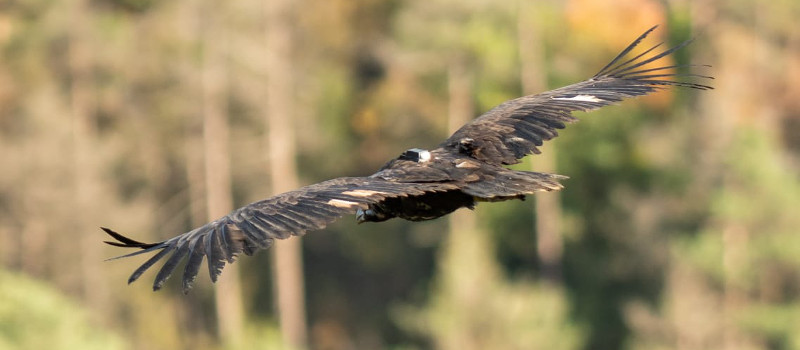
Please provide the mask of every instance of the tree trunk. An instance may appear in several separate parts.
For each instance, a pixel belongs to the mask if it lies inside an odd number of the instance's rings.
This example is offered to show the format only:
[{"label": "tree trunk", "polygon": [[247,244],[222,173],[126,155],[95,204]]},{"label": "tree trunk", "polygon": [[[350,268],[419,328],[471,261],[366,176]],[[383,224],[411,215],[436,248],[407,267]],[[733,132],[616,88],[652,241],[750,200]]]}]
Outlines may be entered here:
[{"label": "tree trunk", "polygon": [[[268,56],[265,62],[267,75],[266,118],[265,122],[268,126],[267,140],[272,192],[276,194],[298,188],[295,158],[295,136],[292,123],[294,116],[293,103],[294,103],[292,71],[292,2],[288,0],[273,0],[265,3],[266,31],[266,41]],[[307,347],[307,333],[302,256],[302,242],[300,237],[293,237],[287,240],[276,242],[273,252],[274,261],[273,268],[275,279],[275,292],[282,336],[284,343],[293,348],[302,349]]]},{"label": "tree trunk", "polygon": [[[558,192],[543,193],[534,194],[536,220],[537,250],[542,276],[546,281],[557,282],[562,280],[561,265],[563,250],[560,228],[561,215],[560,196]],[[533,94],[545,91],[547,86],[545,75],[542,69],[544,62],[540,35],[538,26],[531,17],[536,12],[534,6],[524,1],[520,1],[518,15],[518,33],[521,74],[521,81],[524,95]],[[532,162],[532,171],[556,173],[555,154],[555,149],[550,142],[539,148],[543,151]]]},{"label": "tree trunk", "polygon": [[[493,268],[491,253],[486,254],[492,245],[487,241],[486,233],[481,230],[477,223],[475,211],[461,209],[448,216],[449,232],[442,250],[440,283],[443,284],[441,291],[449,301],[450,307],[460,310],[478,309],[482,307],[486,290],[486,281],[492,280]],[[456,55],[450,62],[448,74],[448,93],[449,97],[448,114],[448,130],[451,134],[474,117],[474,104],[472,90],[473,83],[469,70],[468,62],[464,55]],[[468,314],[461,314],[450,332],[446,332],[447,336],[437,337],[437,349],[480,349],[486,336],[481,327],[485,315],[474,317]]]},{"label": "tree trunk", "polygon": [[[225,21],[217,15],[212,14],[210,4],[206,2],[204,10],[209,20],[207,25],[203,30],[202,93],[203,123],[203,139],[205,158],[206,201],[209,220],[214,220],[229,213],[233,208],[231,188],[231,175],[229,153],[229,130],[226,99],[227,77],[225,59]],[[215,299],[217,316],[218,334],[224,345],[235,346],[242,336],[243,320],[242,297],[238,265],[227,265],[225,272],[220,275],[215,288]]]},{"label": "tree trunk", "polygon": [[[71,7],[71,27],[69,47],[70,103],[73,139],[75,202],[74,210],[79,210],[74,215],[77,232],[90,232],[94,229],[88,219],[95,217],[97,210],[97,200],[100,196],[97,157],[93,155],[97,140],[97,131],[94,118],[94,111],[97,104],[93,88],[91,73],[91,53],[89,31],[87,27],[89,10],[84,1],[75,1]],[[102,259],[97,248],[97,238],[93,235],[82,235],[80,242],[80,257],[82,290],[83,296],[89,305],[96,310],[105,310],[108,303],[108,294],[99,264]]]}]

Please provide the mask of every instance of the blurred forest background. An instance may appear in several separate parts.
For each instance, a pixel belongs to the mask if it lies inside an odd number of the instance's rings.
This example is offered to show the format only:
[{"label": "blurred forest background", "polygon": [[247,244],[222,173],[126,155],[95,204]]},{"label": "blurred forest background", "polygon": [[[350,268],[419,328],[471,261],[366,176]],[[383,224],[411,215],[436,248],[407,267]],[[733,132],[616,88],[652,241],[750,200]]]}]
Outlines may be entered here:
[{"label": "blurred forest background", "polygon": [[[497,1],[483,0],[174,0],[3,0],[0,9],[0,349],[784,349],[800,349],[800,32],[800,1],[642,0]],[[229,266],[216,286],[203,271],[190,295],[183,296],[175,279],[156,294],[149,287],[152,272],[130,287],[124,281],[145,258],[103,261],[124,252],[104,244],[103,225],[146,241],[164,240],[220,216],[231,209],[288,189],[334,177],[367,175],[409,147],[434,147],[458,125],[506,100],[589,78],[639,34],[654,24],[662,25],[647,42],[697,40],[670,59],[712,65],[696,72],[715,76],[713,91],[670,90],[587,114],[520,167],[559,172],[570,177],[561,193],[536,195],[523,202],[484,204],[435,221],[356,225],[352,217],[303,238],[278,242],[275,248]]]}]

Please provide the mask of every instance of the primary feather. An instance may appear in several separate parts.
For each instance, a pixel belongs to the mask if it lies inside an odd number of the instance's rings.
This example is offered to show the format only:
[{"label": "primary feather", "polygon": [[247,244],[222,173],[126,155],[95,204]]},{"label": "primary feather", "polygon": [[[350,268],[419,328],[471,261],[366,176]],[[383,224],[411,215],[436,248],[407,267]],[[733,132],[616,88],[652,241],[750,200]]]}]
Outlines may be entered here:
[{"label": "primary feather", "polygon": [[[459,149],[482,161],[495,164],[514,164],[530,153],[540,153],[538,146],[558,135],[557,129],[564,129],[566,124],[578,121],[570,114],[575,111],[590,111],[628,98],[647,94],[666,86],[677,86],[706,90],[709,86],[688,82],[664,80],[679,75],[675,73],[646,74],[654,72],[665,72],[679,67],[674,65],[648,69],[639,69],[644,65],[658,60],[687,45],[689,41],[649,57],[645,56],[662,45],[659,44],[628,60],[623,60],[644,38],[657,27],[653,27],[640,36],[594,76],[588,80],[539,94],[526,96],[511,100],[495,107],[459,129],[439,146],[443,148]],[[686,74],[691,77],[708,78],[702,75]]]}]

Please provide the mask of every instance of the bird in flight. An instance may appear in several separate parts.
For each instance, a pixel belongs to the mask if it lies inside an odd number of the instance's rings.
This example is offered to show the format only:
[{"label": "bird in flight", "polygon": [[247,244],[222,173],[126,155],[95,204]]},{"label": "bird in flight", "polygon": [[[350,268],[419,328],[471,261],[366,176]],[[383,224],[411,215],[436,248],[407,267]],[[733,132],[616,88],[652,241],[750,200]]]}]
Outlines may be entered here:
[{"label": "bird in flight", "polygon": [[153,289],[158,291],[183,259],[187,259],[183,272],[183,292],[188,294],[205,258],[211,280],[215,282],[226,263],[232,263],[240,253],[251,255],[260,249],[269,248],[275,239],[285,239],[323,228],[346,214],[355,214],[358,222],[379,222],[394,218],[416,221],[431,220],[448,214],[460,208],[474,208],[476,203],[521,199],[536,192],[561,190],[561,175],[507,169],[506,165],[519,163],[520,159],[531,153],[540,153],[538,146],[558,135],[556,130],[578,120],[570,114],[574,111],[590,111],[632,97],[645,95],[668,86],[675,86],[706,90],[709,86],[691,82],[668,80],[673,77],[712,78],[692,73],[678,74],[673,70],[696,65],[666,65],[645,69],[645,65],[656,62],[688,44],[691,40],[662,51],[658,50],[660,43],[635,56],[630,52],[657,27],[652,27],[635,40],[596,74],[587,80],[543,93],[521,97],[502,103],[462,127],[434,149],[411,148],[387,163],[374,174],[366,177],[343,177],[311,185],[249,204],[203,226],[161,242],[145,243],[131,239],[107,228],[101,228],[117,241],[105,241],[110,245],[140,250],[114,259],[149,253],[157,253],[133,272],[128,281],[132,283],[157,262],[166,259],[155,278]]}]

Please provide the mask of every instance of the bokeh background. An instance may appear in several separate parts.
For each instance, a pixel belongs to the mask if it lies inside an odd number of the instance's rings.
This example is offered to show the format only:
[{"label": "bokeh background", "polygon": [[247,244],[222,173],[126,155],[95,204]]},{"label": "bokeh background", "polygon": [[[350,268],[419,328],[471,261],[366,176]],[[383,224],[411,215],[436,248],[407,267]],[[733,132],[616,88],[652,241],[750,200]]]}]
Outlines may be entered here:
[{"label": "bokeh background", "polygon": [[[0,349],[800,349],[800,25],[799,1],[643,0],[496,1],[492,0],[172,0],[7,0],[0,2]],[[519,168],[553,171],[570,176],[563,191],[505,203],[482,204],[475,210],[424,223],[393,222],[357,225],[352,217],[227,267],[222,281],[213,286],[204,271],[187,297],[172,279],[161,292],[151,292],[152,272],[128,287],[126,277],[145,257],[103,262],[123,251],[104,245],[103,225],[148,242],[168,238],[269,194],[334,177],[367,175],[409,147],[433,148],[457,126],[507,99],[576,82],[592,75],[639,34],[656,23],[661,26],[646,43],[696,41],[670,58],[674,64],[699,63],[712,65],[694,72],[715,76],[713,91],[669,90],[587,114]]]}]

